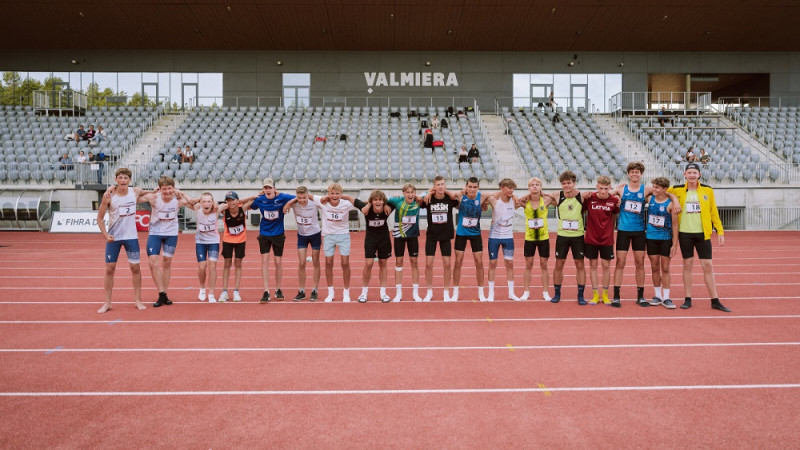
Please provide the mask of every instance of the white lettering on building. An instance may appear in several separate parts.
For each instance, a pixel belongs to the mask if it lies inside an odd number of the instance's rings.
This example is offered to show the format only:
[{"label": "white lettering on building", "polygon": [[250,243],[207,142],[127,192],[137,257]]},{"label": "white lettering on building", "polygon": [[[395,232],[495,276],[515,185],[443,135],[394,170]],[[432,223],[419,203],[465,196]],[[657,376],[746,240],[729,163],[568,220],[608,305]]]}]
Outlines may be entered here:
[{"label": "white lettering on building", "polygon": [[441,72],[364,72],[366,84],[370,87],[436,87],[459,87],[457,75],[452,72],[446,74]]}]

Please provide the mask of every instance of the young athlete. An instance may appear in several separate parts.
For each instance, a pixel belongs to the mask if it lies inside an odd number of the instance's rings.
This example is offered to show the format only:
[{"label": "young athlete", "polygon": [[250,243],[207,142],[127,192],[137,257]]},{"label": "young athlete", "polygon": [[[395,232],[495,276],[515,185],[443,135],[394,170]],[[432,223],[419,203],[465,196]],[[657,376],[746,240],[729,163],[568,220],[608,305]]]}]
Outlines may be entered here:
[{"label": "young athlete", "polygon": [[[610,281],[610,262],[614,257],[614,216],[619,213],[620,199],[616,196],[610,195],[611,181],[607,176],[601,176],[597,178],[596,192],[589,193],[583,200],[584,209],[586,213],[586,222],[584,239],[585,245],[585,255],[590,263],[590,276],[593,293],[591,304],[597,304],[601,297],[604,304],[611,304],[607,294]],[[602,269],[602,288],[598,289],[598,255],[601,261]]]},{"label": "young athlete", "polygon": [[685,166],[684,176],[686,180],[685,184],[672,186],[668,191],[677,196],[681,209],[678,217],[679,227],[679,242],[683,259],[683,281],[685,293],[685,300],[682,309],[689,309],[692,305],[692,275],[695,249],[700,260],[704,276],[704,281],[711,297],[711,308],[726,312],[731,311],[719,301],[714,275],[712,260],[712,248],[710,240],[712,228],[716,230],[719,246],[724,246],[724,232],[719,215],[712,187],[699,183],[700,175],[700,165],[696,163],[690,163]]},{"label": "young athlete", "polygon": [[535,177],[528,181],[529,194],[521,198],[518,206],[523,206],[526,218],[525,229],[525,235],[524,254],[526,262],[526,270],[524,276],[524,291],[521,300],[527,300],[530,294],[531,274],[534,264],[534,257],[537,249],[539,253],[539,263],[543,290],[542,295],[545,301],[551,300],[548,290],[549,283],[548,264],[550,253],[550,245],[547,219],[549,206],[555,204],[551,197],[542,194],[542,180]]},{"label": "young athlete", "polygon": [[272,178],[266,178],[263,182],[263,194],[258,196],[251,205],[249,209],[258,209],[261,213],[259,241],[260,251],[262,258],[262,276],[264,291],[260,303],[269,303],[270,297],[268,280],[269,254],[271,249],[274,254],[276,288],[275,295],[276,300],[281,301],[285,298],[281,290],[282,272],[282,259],[285,241],[284,225],[283,221],[284,215],[284,206],[296,197],[290,194],[280,193],[274,188],[274,182]]},{"label": "young athlete", "polygon": [[478,285],[480,302],[486,300],[484,289],[484,272],[482,260],[483,244],[480,225],[480,220],[482,212],[481,192],[479,190],[479,180],[475,177],[470,177],[467,181],[458,205],[457,226],[454,246],[455,252],[455,259],[453,269],[453,291],[449,301],[458,301],[462,266],[467,243],[469,241],[476,269],[476,280]]},{"label": "young athlete", "polygon": [[[111,302],[115,271],[120,250],[124,245],[132,276],[134,302],[139,311],[147,308],[141,301],[141,286],[140,251],[135,219],[136,205],[140,201],[144,191],[129,186],[133,172],[126,168],[118,168],[115,173],[116,187],[114,192],[103,196],[98,212],[97,221],[99,229],[106,241],[105,257],[104,294],[104,304],[97,312],[103,314],[111,309]],[[107,211],[109,215],[109,225],[107,230],[104,220]]]},{"label": "young athlete", "polygon": [[395,208],[393,231],[395,259],[395,269],[396,295],[392,301],[399,302],[402,298],[402,277],[403,259],[407,247],[412,271],[413,293],[413,299],[418,302],[422,301],[418,294],[419,284],[419,274],[418,261],[419,245],[418,241],[419,233],[418,217],[420,205],[422,199],[416,195],[416,188],[412,183],[406,183],[402,189],[403,195],[389,198],[388,203]]},{"label": "young athlete", "polygon": [[320,250],[322,246],[322,237],[318,214],[319,209],[314,202],[309,202],[309,196],[307,187],[300,186],[296,188],[296,202],[291,205],[297,224],[297,245],[299,290],[293,301],[300,301],[306,298],[305,292],[307,249],[311,246],[311,257],[313,268],[313,288],[310,294],[309,301],[318,301],[318,287],[321,273],[320,258]]},{"label": "young athlete", "polygon": [[668,309],[674,309],[675,305],[670,298],[670,287],[671,283],[670,264],[671,259],[675,254],[679,244],[678,220],[674,204],[666,195],[666,191],[669,187],[669,180],[663,177],[659,177],[652,180],[653,195],[649,197],[648,209],[648,217],[646,230],[647,244],[647,252],[650,263],[655,294],[650,303],[653,306],[662,305]]},{"label": "young athlete", "polygon": [[257,196],[251,197],[240,201],[238,194],[234,191],[228,191],[225,196],[225,203],[218,208],[222,215],[224,228],[222,239],[222,255],[224,260],[222,277],[223,289],[218,300],[225,303],[228,299],[228,284],[231,266],[233,263],[235,275],[235,282],[233,296],[233,302],[241,302],[240,288],[242,272],[242,261],[245,255],[246,245],[246,213]]},{"label": "young athlete", "polygon": [[434,187],[424,200],[424,206],[427,212],[427,223],[425,251],[426,257],[426,277],[427,293],[422,301],[426,302],[430,301],[433,295],[433,280],[434,262],[437,246],[439,247],[444,267],[443,278],[444,285],[443,298],[447,302],[451,301],[450,294],[450,278],[452,246],[451,242],[454,236],[453,217],[453,208],[458,207],[457,195],[446,192],[446,182],[443,176],[438,175],[434,179]]},{"label": "young athlete", "polygon": [[320,196],[310,196],[311,200],[322,210],[322,227],[321,232],[323,239],[323,245],[325,257],[325,273],[328,290],[328,294],[324,301],[329,302],[334,301],[333,273],[334,257],[337,246],[338,247],[344,287],[342,297],[342,302],[350,302],[349,290],[351,274],[349,260],[351,242],[349,232],[349,211],[357,208],[352,203],[341,198],[343,188],[337,183],[332,183],[328,188],[327,201],[323,202]]},{"label": "young athlete", "polygon": [[514,294],[514,274],[513,259],[514,251],[513,228],[513,219],[518,201],[513,195],[516,184],[513,180],[506,178],[499,182],[500,192],[484,197],[483,205],[492,205],[492,219],[488,242],[489,262],[488,277],[489,291],[485,301],[493,302],[495,297],[494,289],[495,283],[495,275],[499,253],[502,246],[508,289],[508,298],[515,301],[521,300]]},{"label": "young athlete", "polygon": [[[197,231],[195,235],[196,247],[196,255],[198,263],[198,278],[200,286],[198,297],[199,301],[205,301],[207,297],[209,303],[216,303],[214,294],[216,283],[216,265],[219,253],[220,239],[217,222],[218,218],[218,206],[209,192],[204,192],[199,199],[189,199],[196,213],[197,217]],[[206,269],[208,269],[208,280],[209,290],[207,295],[206,287]]]},{"label": "young athlete", "polygon": [[[142,196],[151,204],[152,209],[147,244],[148,261],[151,275],[158,290],[158,299],[152,306],[172,305],[172,301],[168,298],[167,293],[171,277],[171,263],[177,245],[179,228],[177,219],[179,208],[188,205],[190,198],[175,189],[174,179],[163,175],[158,181],[159,192]],[[159,268],[159,258],[162,264]]]},{"label": "young athlete", "polygon": [[[614,276],[615,280],[614,291],[612,306],[620,308],[620,289],[622,284],[628,249],[632,248],[634,253],[635,273],[637,288],[637,304],[644,307],[649,306],[649,302],[644,298],[644,286],[645,276],[644,261],[646,246],[645,213],[644,206],[645,198],[652,193],[652,187],[641,184],[641,179],[646,167],[640,162],[633,162],[627,165],[628,182],[611,191],[610,194],[621,197],[620,212],[617,227],[617,234],[616,245],[617,257]],[[671,200],[677,200],[672,195]]]},{"label": "young athlete", "polygon": [[380,296],[381,301],[385,303],[392,300],[386,293],[388,259],[391,255],[392,246],[391,237],[388,226],[388,220],[394,208],[387,203],[387,198],[382,191],[376,190],[371,193],[367,203],[348,196],[341,197],[351,202],[365,215],[366,225],[366,234],[364,243],[365,259],[365,264],[362,274],[362,290],[358,300],[361,304],[368,300],[368,289],[375,258],[377,257],[379,266]]},{"label": "young athlete", "polygon": [[570,171],[565,171],[558,177],[563,189],[558,193],[548,194],[557,205],[558,220],[559,224],[555,249],[556,263],[553,276],[554,282],[554,295],[550,301],[557,304],[561,298],[561,288],[563,280],[563,270],[568,254],[571,250],[576,269],[576,276],[578,293],[577,298],[579,305],[585,305],[584,293],[585,285],[584,244],[583,196],[576,188],[576,175]]}]

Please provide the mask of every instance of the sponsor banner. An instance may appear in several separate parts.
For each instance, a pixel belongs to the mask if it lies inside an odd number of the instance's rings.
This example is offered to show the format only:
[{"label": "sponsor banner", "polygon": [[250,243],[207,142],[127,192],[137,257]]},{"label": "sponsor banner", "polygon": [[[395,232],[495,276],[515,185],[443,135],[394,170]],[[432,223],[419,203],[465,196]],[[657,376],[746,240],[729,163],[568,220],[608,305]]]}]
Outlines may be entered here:
[{"label": "sponsor banner", "polygon": [[[51,224],[50,232],[73,233],[99,233],[100,231],[97,222],[97,211],[73,212],[62,212],[54,212]],[[108,214],[106,214],[104,221],[108,227]]]},{"label": "sponsor banner", "polygon": [[137,210],[135,215],[136,225],[137,231],[149,231],[150,218],[151,210]]}]

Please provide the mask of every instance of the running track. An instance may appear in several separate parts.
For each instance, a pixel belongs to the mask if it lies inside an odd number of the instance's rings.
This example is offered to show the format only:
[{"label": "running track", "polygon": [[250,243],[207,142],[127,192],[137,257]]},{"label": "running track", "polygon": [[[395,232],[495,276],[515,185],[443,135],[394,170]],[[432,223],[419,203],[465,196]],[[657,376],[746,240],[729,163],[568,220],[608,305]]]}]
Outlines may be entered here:
[{"label": "running track", "polygon": [[[576,305],[573,268],[569,261],[562,303],[555,305],[541,301],[537,261],[533,276],[535,301],[478,303],[473,263],[467,254],[459,303],[441,303],[441,288],[427,305],[410,302],[383,304],[377,301],[377,264],[374,269],[368,304],[274,302],[260,306],[261,282],[257,245],[252,234],[244,267],[242,304],[198,303],[192,235],[181,236],[169,294],[175,305],[136,311],[131,302],[130,274],[123,255],[118,266],[113,309],[102,317],[94,312],[102,304],[103,244],[100,236],[0,233],[0,444],[3,448],[286,447],[433,447],[663,447],[788,448],[800,443],[800,315],[795,294],[800,288],[800,232],[727,233],[725,247],[714,247],[714,261],[721,298],[732,314],[710,310],[699,266],[695,266],[695,307],[687,311],[636,307],[633,262],[629,254],[621,309]],[[296,291],[295,236],[288,235],[283,290],[290,299]],[[360,293],[363,233],[353,234],[351,298]],[[156,296],[146,263],[142,265],[143,298],[149,307]],[[677,259],[673,264],[673,299],[682,304],[681,269]],[[517,294],[521,293],[524,260],[519,247],[515,258]],[[497,298],[505,298],[505,271],[499,268]],[[342,285],[337,262],[337,300]],[[434,285],[441,285],[441,269],[437,269]],[[410,286],[408,261],[403,277]]]}]

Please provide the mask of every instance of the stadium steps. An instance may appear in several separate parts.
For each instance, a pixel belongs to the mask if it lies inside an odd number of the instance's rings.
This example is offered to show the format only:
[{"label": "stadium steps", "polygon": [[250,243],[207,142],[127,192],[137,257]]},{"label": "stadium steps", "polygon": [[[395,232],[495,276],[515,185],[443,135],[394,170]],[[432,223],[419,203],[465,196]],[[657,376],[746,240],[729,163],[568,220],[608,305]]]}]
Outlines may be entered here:
[{"label": "stadium steps", "polygon": [[492,147],[494,155],[497,160],[498,174],[497,181],[504,178],[511,178],[518,184],[526,184],[528,176],[524,169],[524,165],[517,155],[509,135],[506,134],[506,127],[501,116],[490,114],[486,114],[481,117],[485,137],[487,145]]},{"label": "stadium steps", "polygon": [[154,124],[140,139],[138,139],[132,149],[125,154],[121,160],[120,167],[131,166],[142,164],[151,161],[153,156],[169,139],[186,119],[189,115],[181,114],[179,115],[164,115],[158,120]]},{"label": "stadium steps", "polygon": [[759,153],[763,161],[769,162],[771,164],[781,164],[787,162],[774,152],[769,149],[764,143],[750,134],[738,123],[725,116],[720,116],[719,121],[725,126],[736,127],[736,138],[738,139]]}]

